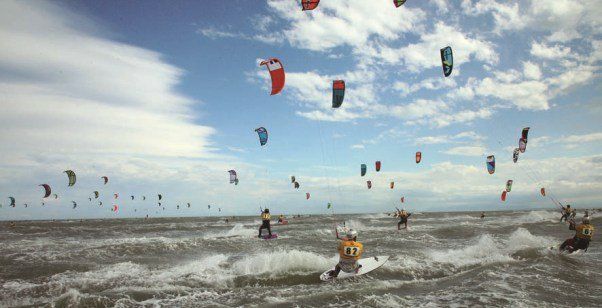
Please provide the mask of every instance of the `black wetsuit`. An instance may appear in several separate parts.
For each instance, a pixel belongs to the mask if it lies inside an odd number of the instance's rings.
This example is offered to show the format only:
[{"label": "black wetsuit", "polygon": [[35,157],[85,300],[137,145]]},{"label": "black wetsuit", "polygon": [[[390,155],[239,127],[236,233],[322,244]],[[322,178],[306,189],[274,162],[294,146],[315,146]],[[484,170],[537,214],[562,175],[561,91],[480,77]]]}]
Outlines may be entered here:
[{"label": "black wetsuit", "polygon": [[270,222],[270,220],[262,220],[262,224],[259,229],[259,237],[261,237],[262,229],[267,229],[270,237],[272,236]]}]

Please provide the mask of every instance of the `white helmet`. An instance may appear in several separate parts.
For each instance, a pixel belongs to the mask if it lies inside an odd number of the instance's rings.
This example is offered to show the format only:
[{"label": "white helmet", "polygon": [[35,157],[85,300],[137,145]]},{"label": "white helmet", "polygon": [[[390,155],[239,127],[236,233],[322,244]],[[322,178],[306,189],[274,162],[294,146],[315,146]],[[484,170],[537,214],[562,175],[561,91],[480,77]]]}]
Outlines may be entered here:
[{"label": "white helmet", "polygon": [[353,239],[357,238],[358,232],[352,229],[348,230],[348,231],[346,235],[347,239]]}]

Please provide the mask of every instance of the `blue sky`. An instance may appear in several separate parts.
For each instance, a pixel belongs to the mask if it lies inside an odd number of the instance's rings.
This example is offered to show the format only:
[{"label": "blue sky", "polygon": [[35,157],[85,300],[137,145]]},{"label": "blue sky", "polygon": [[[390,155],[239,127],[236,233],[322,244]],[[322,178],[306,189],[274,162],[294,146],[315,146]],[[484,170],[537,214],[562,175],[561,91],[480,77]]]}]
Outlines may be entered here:
[{"label": "blue sky", "polygon": [[[409,210],[494,210],[554,207],[551,201],[538,195],[542,185],[558,198],[582,208],[599,205],[602,182],[600,76],[601,46],[600,8],[594,0],[534,1],[411,1],[396,10],[390,1],[323,1],[316,10],[303,12],[295,1],[108,2],[86,1],[42,2],[5,1],[0,4],[0,87],[2,108],[0,134],[0,199],[2,219],[156,216],[216,215],[206,210],[208,203],[229,215],[255,214],[259,206],[269,206],[276,213],[325,213],[328,201],[333,203],[337,212],[383,212],[402,206],[398,198],[405,196]],[[258,62],[271,57],[280,58],[286,71],[286,85],[281,94],[269,96],[269,74]],[[342,108],[330,109],[333,79],[345,79],[347,90]],[[443,77],[438,49],[450,45],[454,51],[454,70],[450,78]],[[527,151],[514,165],[510,157],[524,126],[531,126]],[[41,183],[48,183],[61,198],[41,206]],[[254,128],[265,126],[271,135],[267,146],[260,148]],[[67,188],[63,170],[74,169],[79,177],[75,187]],[[487,174],[484,157],[494,154],[498,160],[496,174]],[[515,180],[507,202],[498,200],[507,179]],[[101,191],[103,208],[87,200],[93,190]],[[240,185],[228,184],[228,169],[238,170]],[[156,206],[155,194],[163,193],[165,211]],[[288,178],[295,174],[302,188],[293,190]],[[147,196],[147,202],[125,200],[128,195]],[[368,164],[368,176],[359,177],[360,163]],[[8,196],[17,197],[17,208],[8,208]],[[417,165],[414,161],[415,151],[423,152],[423,161]],[[383,171],[374,173],[374,161],[383,161]],[[122,208],[116,215],[108,210],[114,202]],[[112,180],[104,187],[99,177],[105,174]],[[115,191],[121,194],[119,201],[110,199]],[[366,189],[366,179],[374,182],[371,190]],[[77,200],[79,207],[71,210],[71,200]],[[388,182],[395,181],[395,189],[389,190]],[[188,201],[193,207],[182,209]]]}]

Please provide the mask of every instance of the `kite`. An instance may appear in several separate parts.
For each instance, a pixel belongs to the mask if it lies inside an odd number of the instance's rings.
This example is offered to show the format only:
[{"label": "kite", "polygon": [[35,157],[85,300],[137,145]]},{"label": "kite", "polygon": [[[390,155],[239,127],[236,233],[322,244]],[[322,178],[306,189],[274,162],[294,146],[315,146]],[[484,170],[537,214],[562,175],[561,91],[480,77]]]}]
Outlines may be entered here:
[{"label": "kite", "polygon": [[505,202],[506,200],[507,191],[504,190],[501,195],[501,201]]},{"label": "kite", "polygon": [[208,209],[210,210],[211,206],[212,205],[208,205]]},{"label": "kite", "polygon": [[229,170],[228,173],[229,171],[230,180],[230,184],[235,183],[235,186],[238,182],[237,174],[235,170]]},{"label": "kite", "polygon": [[158,194],[158,200],[162,200],[162,195],[160,194]]},{"label": "kite", "polygon": [[301,0],[302,7],[302,11],[311,10],[315,9],[319,4],[320,0]]},{"label": "kite", "polygon": [[306,194],[306,200],[310,199],[310,194],[308,191]]},{"label": "kite", "polygon": [[111,211],[116,213],[119,209],[119,206],[115,204],[115,206],[114,204],[112,208]]},{"label": "kite", "polygon": [[297,189],[300,187],[300,184],[297,182],[294,183],[294,188]]},{"label": "kite", "polygon": [[514,180],[508,180],[506,184],[506,192],[510,192],[512,187],[513,181]]},{"label": "kite", "polygon": [[390,189],[393,189],[394,187],[394,182],[390,182]]},{"label": "kite", "polygon": [[74,201],[72,201],[73,207],[74,210],[77,206],[77,203]]},{"label": "kite", "polygon": [[404,197],[401,197],[400,199],[401,203],[404,203]]},{"label": "kite", "polygon": [[189,203],[187,203],[187,207],[190,208],[191,206],[191,204]]},{"label": "kite", "polygon": [[332,205],[329,201],[329,203],[327,203],[327,209],[329,209],[333,206]]},{"label": "kite", "polygon": [[145,198],[147,197],[143,196],[143,201],[147,199]]},{"label": "kite", "polygon": [[90,197],[88,198],[91,203],[92,199],[92,198]]},{"label": "kite", "polygon": [[92,192],[94,193],[95,199],[98,199],[99,195],[99,192],[97,191]]},{"label": "kite", "polygon": [[399,7],[403,5],[406,1],[407,0],[393,0],[393,2],[395,6],[395,7]]},{"label": "kite", "polygon": [[443,68],[444,76],[446,77],[450,76],[451,73],[453,68],[453,55],[451,47],[448,46],[440,50],[442,64]]},{"label": "kite", "polygon": [[105,176],[100,177],[104,180],[104,181],[105,186],[108,182],[108,178],[109,177]]},{"label": "kite", "polygon": [[518,150],[519,148],[520,153],[525,153],[526,149],[526,143],[527,143],[525,139],[521,138],[519,138],[519,145]]},{"label": "kite", "polygon": [[495,171],[495,159],[494,155],[489,155],[491,156],[487,156],[487,160],[486,163],[487,169],[489,173],[489,174],[493,174]]},{"label": "kite", "polygon": [[295,176],[291,176],[291,183],[295,183],[296,179],[296,177]]},{"label": "kite", "polygon": [[75,173],[71,170],[67,170],[63,172],[66,173],[68,177],[69,182],[68,186],[73,186],[76,182],[76,177]]},{"label": "kite", "polygon": [[421,152],[416,152],[416,153],[415,157],[416,161],[417,164],[421,162]]},{"label": "kite", "polygon": [[380,171],[381,167],[381,163],[380,161],[376,161],[375,164],[375,169],[378,173]]},{"label": "kite", "polygon": [[519,156],[520,150],[519,148],[515,148],[513,152],[513,162],[516,163],[517,163]]},{"label": "kite", "polygon": [[522,139],[526,140],[525,141],[525,143],[527,143],[528,135],[528,133],[530,129],[530,127],[525,127],[524,129],[523,127],[522,134]]},{"label": "kite", "polygon": [[57,194],[53,194],[54,198],[54,199],[58,199],[58,195]]},{"label": "kite", "polygon": [[254,130],[257,132],[260,141],[260,145],[263,146],[267,143],[268,139],[268,134],[267,130],[263,127],[260,127]]},{"label": "kite", "polygon": [[28,206],[28,204],[26,203],[24,203],[25,208],[29,207]]},{"label": "kite", "polygon": [[260,63],[260,66],[266,65],[270,73],[272,84],[272,89],[270,95],[274,95],[280,93],[284,86],[285,82],[285,73],[281,62],[276,58],[271,58]]},{"label": "kite", "polygon": [[103,205],[102,201],[99,201],[99,206],[102,206]]},{"label": "kite", "polygon": [[131,200],[134,200],[135,197],[132,195],[131,196]]},{"label": "kite", "polygon": [[365,164],[361,164],[361,176],[365,176],[367,168]]},{"label": "kite", "polygon": [[541,195],[545,197],[546,195],[545,187],[544,189],[543,186],[540,190]]},{"label": "kite", "polygon": [[14,197],[7,197],[11,200],[10,205],[10,206],[14,207],[16,206],[15,199]]},{"label": "kite", "polygon": [[367,185],[368,189],[371,189],[372,185],[372,183],[369,179],[367,182]]},{"label": "kite", "polygon": [[41,184],[38,186],[40,186],[44,187],[45,191],[45,196],[44,194],[43,198],[46,198],[50,196],[51,194],[51,189],[49,185],[47,184]]},{"label": "kite", "polygon": [[336,80],[334,81],[333,82],[333,93],[332,104],[332,108],[339,108],[342,104],[344,99],[345,89],[345,81],[341,80]]},{"label": "kite", "polygon": [[180,207],[178,203],[177,208],[178,210]]},{"label": "kite", "polygon": [[119,194],[118,193],[114,193],[114,199],[118,199],[119,198]]}]

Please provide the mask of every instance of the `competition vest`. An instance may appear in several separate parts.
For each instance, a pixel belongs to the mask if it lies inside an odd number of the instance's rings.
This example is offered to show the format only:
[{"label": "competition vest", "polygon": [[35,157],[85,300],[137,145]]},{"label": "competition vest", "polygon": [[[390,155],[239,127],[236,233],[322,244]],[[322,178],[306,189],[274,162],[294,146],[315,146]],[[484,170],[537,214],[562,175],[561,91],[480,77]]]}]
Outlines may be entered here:
[{"label": "competition vest", "polygon": [[338,248],[340,256],[341,259],[356,260],[358,260],[363,252],[363,246],[361,243],[353,241],[343,241],[339,244],[339,248]]},{"label": "competition vest", "polygon": [[261,219],[264,220],[269,220],[271,219],[271,215],[268,213],[262,213],[261,215]]},{"label": "competition vest", "polygon": [[575,236],[581,239],[586,239],[591,240],[592,236],[594,232],[594,228],[593,225],[587,224],[579,224],[575,229],[576,233]]}]

